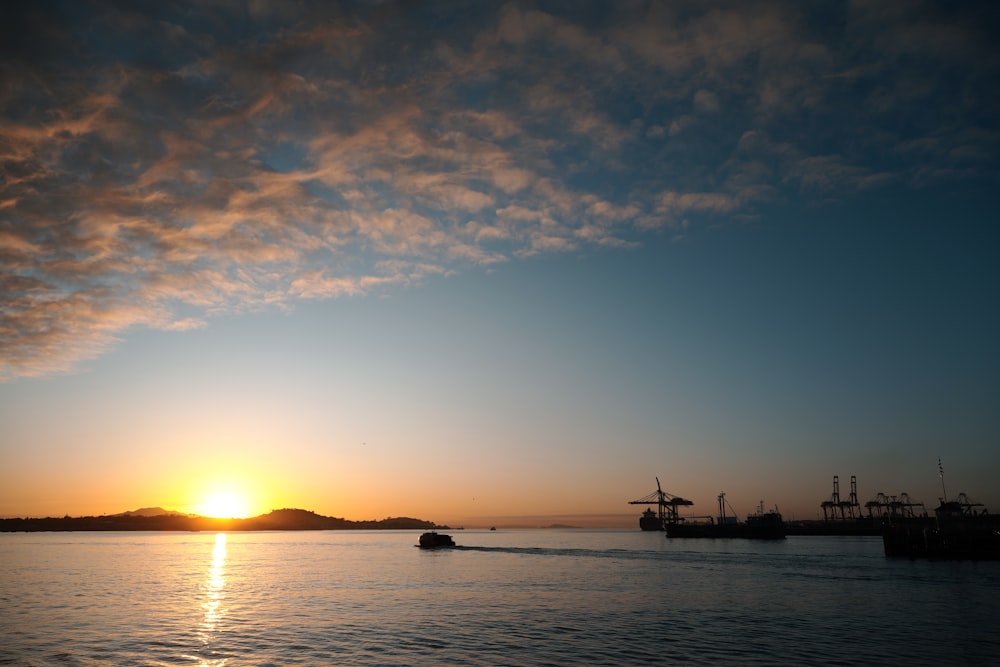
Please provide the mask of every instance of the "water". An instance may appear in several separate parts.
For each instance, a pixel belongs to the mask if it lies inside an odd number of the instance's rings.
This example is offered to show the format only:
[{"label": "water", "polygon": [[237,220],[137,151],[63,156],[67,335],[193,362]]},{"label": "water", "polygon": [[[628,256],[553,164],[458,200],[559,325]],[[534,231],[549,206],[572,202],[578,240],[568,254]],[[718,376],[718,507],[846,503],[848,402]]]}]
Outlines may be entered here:
[{"label": "water", "polygon": [[994,665],[1000,652],[1000,563],[934,562],[885,559],[878,538],[793,537],[779,542],[728,540],[668,540],[661,534],[636,531],[453,531],[459,549],[431,551],[415,549],[416,531],[346,531],[250,533],[0,533],[0,664],[27,665],[575,665],[904,665]]}]

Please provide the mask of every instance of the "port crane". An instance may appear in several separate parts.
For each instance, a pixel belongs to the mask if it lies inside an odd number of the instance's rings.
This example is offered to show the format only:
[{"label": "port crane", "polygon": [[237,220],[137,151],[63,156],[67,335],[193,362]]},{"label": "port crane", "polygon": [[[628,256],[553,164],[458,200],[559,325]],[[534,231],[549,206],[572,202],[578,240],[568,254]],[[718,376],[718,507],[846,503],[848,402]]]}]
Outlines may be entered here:
[{"label": "port crane", "polygon": [[889,496],[880,491],[875,498],[864,504],[870,518],[886,520],[905,518],[914,518],[927,515],[923,503],[913,501],[906,492]]},{"label": "port crane", "polygon": [[659,530],[664,530],[668,524],[677,523],[678,519],[678,506],[693,506],[692,501],[673,495],[662,490],[658,477],[656,477],[657,489],[649,494],[639,499],[631,501],[627,504],[638,505],[657,505],[657,518]]},{"label": "port crane", "polygon": [[848,500],[842,500],[840,494],[839,476],[835,475],[833,479],[833,492],[830,499],[821,503],[824,516],[824,522],[835,521],[852,521],[862,518],[861,508],[859,503],[857,491],[857,479],[855,475],[851,475],[850,482],[851,488]]}]

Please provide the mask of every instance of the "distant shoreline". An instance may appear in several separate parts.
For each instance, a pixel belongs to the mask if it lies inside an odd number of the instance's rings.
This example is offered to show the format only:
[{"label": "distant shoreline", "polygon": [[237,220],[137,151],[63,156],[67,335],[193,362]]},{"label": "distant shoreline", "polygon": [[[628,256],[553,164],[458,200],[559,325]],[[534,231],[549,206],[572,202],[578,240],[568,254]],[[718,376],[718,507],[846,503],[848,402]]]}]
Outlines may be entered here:
[{"label": "distant shoreline", "polygon": [[322,516],[310,511],[298,509],[280,509],[260,516],[248,518],[219,518],[171,513],[152,515],[123,514],[79,517],[12,518],[0,519],[0,532],[138,531],[254,531],[388,529],[450,529],[445,525],[439,525],[433,522],[409,517],[386,518],[382,520],[354,521],[341,518]]}]

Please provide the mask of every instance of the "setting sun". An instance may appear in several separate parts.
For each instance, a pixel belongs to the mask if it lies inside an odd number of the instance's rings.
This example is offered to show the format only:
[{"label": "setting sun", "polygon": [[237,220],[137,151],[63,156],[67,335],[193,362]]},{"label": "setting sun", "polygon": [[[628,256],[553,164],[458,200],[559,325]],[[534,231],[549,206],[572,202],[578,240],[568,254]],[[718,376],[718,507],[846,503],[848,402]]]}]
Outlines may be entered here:
[{"label": "setting sun", "polygon": [[288,502],[282,493],[276,491],[266,472],[248,465],[244,462],[234,464],[226,461],[206,459],[201,469],[186,468],[175,481],[165,483],[173,490],[167,502],[181,511],[206,517],[228,519],[233,518],[240,519],[253,517],[265,514],[272,509]]},{"label": "setting sun", "polygon": [[244,494],[235,491],[228,490],[214,492],[205,497],[201,503],[195,506],[195,513],[203,516],[221,518],[247,518],[250,514],[250,504]]}]

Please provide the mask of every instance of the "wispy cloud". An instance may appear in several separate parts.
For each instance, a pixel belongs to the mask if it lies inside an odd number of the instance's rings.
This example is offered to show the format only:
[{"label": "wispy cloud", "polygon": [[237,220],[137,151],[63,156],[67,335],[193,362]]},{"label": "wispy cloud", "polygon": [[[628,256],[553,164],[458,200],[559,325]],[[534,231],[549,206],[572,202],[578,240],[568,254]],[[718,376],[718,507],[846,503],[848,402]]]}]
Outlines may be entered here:
[{"label": "wispy cloud", "polygon": [[295,300],[357,296],[534,254],[635,245],[649,229],[679,234],[700,222],[750,214],[782,194],[828,200],[894,181],[914,186],[951,177],[996,179],[998,62],[988,29],[973,13],[907,3],[905,12],[870,5],[809,8],[796,3],[741,3],[724,8],[692,4],[597,4],[555,13],[510,4],[480,3],[469,6],[336,3],[164,3],[135,10],[98,2],[66,12],[34,5],[7,12],[0,80],[0,379],[64,372],[108,349],[133,326],[181,330],[202,326],[220,311],[293,307]]}]

